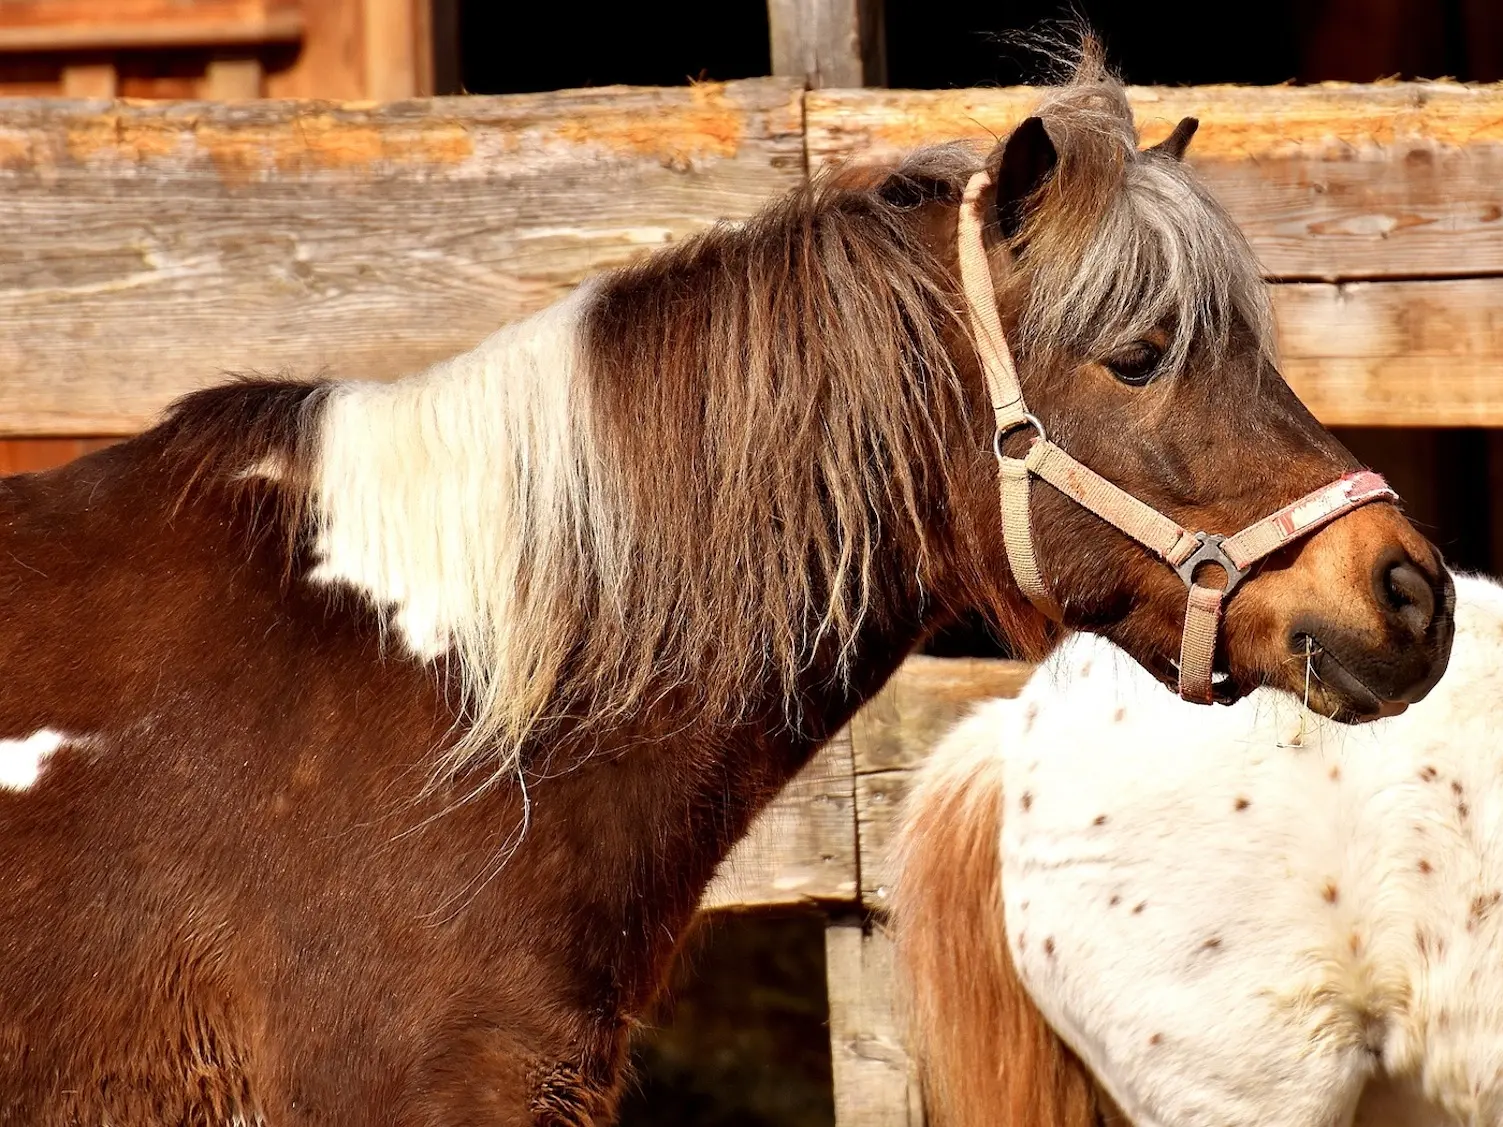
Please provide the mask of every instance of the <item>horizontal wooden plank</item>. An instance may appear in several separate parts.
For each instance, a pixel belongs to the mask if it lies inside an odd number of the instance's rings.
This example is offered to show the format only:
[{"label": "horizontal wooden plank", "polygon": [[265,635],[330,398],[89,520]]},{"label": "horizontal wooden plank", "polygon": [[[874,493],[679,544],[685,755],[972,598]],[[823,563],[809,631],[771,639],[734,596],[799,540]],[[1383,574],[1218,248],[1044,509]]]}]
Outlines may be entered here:
[{"label": "horizontal wooden plank", "polygon": [[107,50],[273,43],[295,41],[303,34],[304,20],[300,0],[6,0],[0,7],[0,52]]},{"label": "horizontal wooden plank", "polygon": [[[1241,224],[1270,275],[1293,280],[1503,274],[1503,85],[1391,84],[1365,86],[1134,88],[1130,92],[1146,144],[1158,140],[1183,116],[1198,116],[1203,124],[1190,149],[1190,159]],[[806,103],[811,168],[850,161],[890,160],[918,146],[958,138],[989,144],[1024,118],[1038,97],[1032,89],[944,91],[832,90],[811,92]]]},{"label": "horizontal wooden plank", "polygon": [[1503,426],[1503,278],[1409,282],[1286,285],[1274,287],[1284,375],[1314,414],[1329,426]]},{"label": "horizontal wooden plank", "polygon": [[862,775],[920,763],[936,740],[980,702],[994,698],[1016,696],[1035,668],[1026,662],[917,656],[909,658],[883,689],[851,722],[856,774]]},{"label": "horizontal wooden plank", "polygon": [[0,102],[0,187],[7,204],[0,222],[0,434],[126,434],[147,424],[168,400],[235,370],[318,372],[350,377],[391,378],[468,348],[502,324],[557,299],[583,277],[699,231],[720,218],[745,216],[803,179],[801,88],[786,79],[763,79],[674,89],[600,89],[559,94],[435,99],[378,105],[288,102],[117,104],[22,100]]},{"label": "horizontal wooden plank", "polygon": [[855,903],[857,882],[852,750],[849,732],[842,732],[785,788],[776,801],[759,816],[753,828],[722,865],[702,904],[707,909],[731,909],[808,904]]}]

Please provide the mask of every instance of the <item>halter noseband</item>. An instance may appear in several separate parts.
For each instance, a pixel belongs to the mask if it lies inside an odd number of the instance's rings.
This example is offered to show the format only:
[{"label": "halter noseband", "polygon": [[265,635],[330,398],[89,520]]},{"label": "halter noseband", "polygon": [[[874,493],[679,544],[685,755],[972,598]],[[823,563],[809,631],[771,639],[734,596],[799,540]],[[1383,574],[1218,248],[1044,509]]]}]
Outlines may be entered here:
[{"label": "halter noseband", "polygon": [[[1035,475],[1150,550],[1174,569],[1189,589],[1179,665],[1179,691],[1183,699],[1208,704],[1214,701],[1212,670],[1223,605],[1254,565],[1274,552],[1365,504],[1399,499],[1380,474],[1365,470],[1346,474],[1231,536],[1190,531],[1085,466],[1049,440],[1040,421],[1027,412],[1011,352],[1001,325],[991,273],[984,246],[982,196],[992,183],[984,169],[969,180],[960,211],[958,234],[959,267],[971,328],[995,410],[994,450],[998,461],[1005,549],[1014,578],[1032,604],[1057,621],[1063,615],[1039,569],[1032,537],[1030,483]],[[1004,437],[1026,426],[1036,432],[1023,458],[1006,457],[1001,447]],[[1204,563],[1218,564],[1226,574],[1225,586],[1219,588],[1197,582],[1195,572]]]}]

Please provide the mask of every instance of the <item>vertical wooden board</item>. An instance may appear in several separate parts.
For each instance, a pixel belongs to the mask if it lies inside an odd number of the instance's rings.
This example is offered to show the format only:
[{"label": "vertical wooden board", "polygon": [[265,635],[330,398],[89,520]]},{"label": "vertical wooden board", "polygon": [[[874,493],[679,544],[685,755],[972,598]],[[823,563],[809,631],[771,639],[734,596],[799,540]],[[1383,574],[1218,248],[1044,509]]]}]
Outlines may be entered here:
[{"label": "vertical wooden board", "polygon": [[856,831],[858,843],[861,880],[861,899],[864,906],[875,911],[887,910],[892,884],[892,848],[900,814],[917,769],[909,767],[859,774],[855,782]]},{"label": "vertical wooden board", "polygon": [[863,904],[872,909],[885,909],[890,881],[890,845],[901,805],[914,768],[921,763],[941,737],[976,706],[992,698],[1016,696],[1034,669],[1023,662],[917,656],[908,659],[884,689],[858,713],[851,726],[856,779],[855,784],[856,829]]},{"label": "vertical wooden board", "polygon": [[708,910],[808,904],[856,904],[857,876],[852,754],[849,733],[844,731],[828,744],[758,817],[751,830],[721,866],[701,905]]},{"label": "vertical wooden board", "polygon": [[858,922],[833,923],[825,930],[836,1126],[841,1127],[923,1127],[924,1117],[919,1084],[905,1048],[892,946],[882,931],[865,928]]},{"label": "vertical wooden board", "polygon": [[0,185],[8,204],[0,220],[0,434],[130,433],[146,424],[168,400],[236,369],[390,379],[472,346],[498,327],[552,302],[585,277],[689,236],[722,218],[743,217],[803,179],[801,90],[792,81],[762,79],[675,89],[605,89],[556,94],[422,100],[378,106],[269,102],[118,105],[18,100],[0,104]]},{"label": "vertical wooden board", "polygon": [[213,59],[207,64],[204,83],[204,96],[211,100],[224,101],[252,99],[261,97],[264,75],[261,60],[251,55]]},{"label": "vertical wooden board", "polygon": [[363,24],[363,0],[309,0],[304,6],[305,23],[302,42],[286,65],[271,69],[266,81],[266,95],[273,98],[359,99],[367,97]]},{"label": "vertical wooden board", "polygon": [[100,62],[74,63],[64,65],[61,74],[61,93],[68,98],[114,99],[118,92],[118,73],[114,62]]},{"label": "vertical wooden board", "polygon": [[[1362,85],[1329,84],[1304,88],[1130,88],[1144,145],[1162,138],[1185,115],[1202,121],[1189,158],[1241,225],[1270,275],[1314,279],[1438,276],[1503,273],[1503,87],[1432,83]],[[1039,90],[1013,88],[992,90],[926,91],[829,90],[810,93],[806,104],[811,169],[852,161],[888,161],[925,144],[966,139],[984,148],[1014,128],[1038,103]]]},{"label": "vertical wooden board", "polygon": [[774,75],[805,79],[812,88],[880,85],[885,79],[885,58],[881,0],[767,0]]},{"label": "vertical wooden board", "polygon": [[364,0],[363,28],[364,42],[365,98],[387,101],[411,98],[419,92],[419,81],[417,51],[419,34],[414,0]]}]

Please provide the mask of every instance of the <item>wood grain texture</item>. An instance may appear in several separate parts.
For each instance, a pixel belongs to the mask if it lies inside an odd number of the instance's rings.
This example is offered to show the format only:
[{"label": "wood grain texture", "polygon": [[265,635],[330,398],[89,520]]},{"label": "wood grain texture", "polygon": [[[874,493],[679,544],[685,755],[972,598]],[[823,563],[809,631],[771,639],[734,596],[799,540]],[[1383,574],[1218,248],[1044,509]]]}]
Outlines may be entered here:
[{"label": "wood grain texture", "polygon": [[1016,696],[1034,669],[1022,662],[916,656],[908,659],[884,689],[854,719],[851,726],[854,759],[856,827],[862,899],[869,908],[883,908],[890,883],[889,852],[898,812],[912,773],[946,731],[980,703],[998,697]]},{"label": "wood grain texture", "polygon": [[833,924],[826,929],[826,951],[835,1114],[836,1127],[923,1127],[924,1117],[920,1088],[905,1048],[892,944],[881,931],[863,927],[859,922]]},{"label": "wood grain texture", "polygon": [[1313,413],[1327,425],[1378,426],[1503,426],[1503,277],[1461,280],[1282,285],[1274,288],[1284,375]]},{"label": "wood grain texture", "polygon": [[767,0],[773,74],[806,80],[812,88],[878,85],[885,81],[881,0]]},{"label": "wood grain texture", "polygon": [[759,817],[749,834],[723,863],[702,904],[705,909],[722,909],[819,904],[853,906],[857,898],[857,882],[852,750],[849,732],[842,732],[803,770]]},{"label": "wood grain texture", "polygon": [[0,185],[8,205],[0,224],[0,434],[127,434],[147,424],[169,400],[233,370],[291,371],[385,380],[468,348],[502,324],[546,305],[586,276],[685,237],[724,217],[745,216],[803,178],[800,94],[797,83],[762,79],[661,90],[607,89],[499,98],[451,98],[373,106],[274,102],[116,105],[17,100],[0,105]]},{"label": "wood grain texture", "polygon": [[1033,668],[1020,662],[918,656],[909,658],[881,692],[759,818],[753,830],[728,859],[705,901],[707,908],[732,908],[817,902],[856,906],[858,870],[862,895],[869,905],[880,907],[885,876],[882,860],[893,822],[893,808],[910,773],[947,729],[978,703],[995,697],[1016,695]]},{"label": "wood grain texture", "polygon": [[[1503,274],[1503,85],[1391,84],[1361,86],[1138,88],[1130,90],[1145,144],[1160,140],[1182,116],[1198,116],[1202,124],[1189,153],[1190,160],[1240,223],[1270,275],[1281,278],[1323,280]],[[811,169],[849,161],[886,161],[923,144],[958,138],[989,145],[1029,114],[1038,94],[1027,88],[950,91],[824,90],[808,95],[807,116]]]},{"label": "wood grain texture", "polygon": [[0,52],[134,49],[284,42],[298,39],[304,30],[301,0],[6,0],[0,7]]}]

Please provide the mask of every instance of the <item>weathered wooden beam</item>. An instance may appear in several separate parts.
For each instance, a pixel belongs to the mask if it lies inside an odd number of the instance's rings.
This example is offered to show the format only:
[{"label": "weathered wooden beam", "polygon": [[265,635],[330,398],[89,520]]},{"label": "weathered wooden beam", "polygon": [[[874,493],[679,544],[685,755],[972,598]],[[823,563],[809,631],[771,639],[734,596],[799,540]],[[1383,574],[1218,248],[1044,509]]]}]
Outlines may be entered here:
[{"label": "weathered wooden beam", "polygon": [[142,428],[173,398],[234,370],[287,371],[382,379],[404,374],[472,346],[502,324],[550,303],[583,278],[703,229],[721,218],[746,215],[803,180],[801,89],[790,80],[762,79],[662,90],[599,90],[499,98],[450,98],[376,106],[294,102],[97,104],[15,99],[0,108],[0,411],[0,435],[123,434]]},{"label": "weathered wooden beam", "polygon": [[719,871],[701,906],[710,910],[819,904],[853,906],[858,898],[852,748],[849,732],[842,732],[784,790],[775,802],[760,815],[749,835],[739,843]]},{"label": "weathered wooden beam", "polygon": [[1461,280],[1282,285],[1274,288],[1284,375],[1313,413],[1327,425],[1372,426],[1503,426],[1503,278]]},{"label": "weathered wooden beam", "polygon": [[[1269,273],[1277,278],[1318,280],[1397,277],[1450,277],[1503,273],[1503,85],[1391,84],[1357,86],[1134,88],[1130,92],[1146,144],[1162,138],[1182,116],[1198,116],[1202,123],[1188,156],[1241,225]],[[849,161],[890,160],[920,145],[965,137],[988,146],[1027,116],[1039,95],[1031,89],[945,91],[827,90],[809,94],[806,104],[811,169]]]},{"label": "weathered wooden beam", "polygon": [[[12,251],[0,254],[0,406],[0,435],[129,434],[146,425],[171,398],[236,369],[318,371],[363,378],[391,378],[468,347],[500,324],[562,293],[589,266],[535,253],[533,244],[548,244],[607,265],[633,257],[633,238],[666,242],[685,233],[693,218],[657,213],[651,229],[591,231],[588,217],[563,230],[489,230],[468,246],[428,230],[429,217],[396,219],[394,200],[380,192],[366,215],[340,214],[334,199],[307,199],[293,217],[291,199],[255,208],[275,216],[258,235],[255,220],[187,215],[181,225],[122,207],[119,228],[97,207],[74,208],[61,199],[27,210],[53,233],[0,230]],[[1503,426],[1503,278],[1335,284],[1298,283],[1275,287],[1284,375],[1317,417],[1330,426]],[[468,225],[511,209],[465,190],[461,208],[433,210]],[[382,244],[412,257],[398,265],[380,253]],[[612,206],[623,228],[632,221],[628,202]],[[512,244],[520,253],[508,264],[495,244]],[[78,220],[73,231],[57,231],[68,213]],[[377,230],[380,215],[391,219],[389,231]],[[750,195],[737,201],[747,211],[756,204]],[[395,197],[412,199],[406,185]],[[427,236],[433,249],[418,254]]]},{"label": "weathered wooden beam", "polygon": [[920,1088],[905,1048],[892,947],[885,934],[854,919],[834,922],[825,931],[835,1117],[836,1127],[923,1127],[924,1117]]},{"label": "weathered wooden beam", "polygon": [[804,79],[811,88],[879,86],[886,82],[884,21],[882,0],[767,0],[774,75]]},{"label": "weathered wooden beam", "polygon": [[[792,83],[760,80],[679,90],[594,91],[497,99],[440,100],[375,107],[314,104],[88,106],[18,100],[0,107],[0,184],[10,205],[0,222],[0,434],[128,433],[146,424],[169,399],[233,369],[312,371],[387,379],[463,349],[502,323],[537,308],[595,269],[625,261],[725,216],[743,215],[801,179],[800,96]],[[1503,338],[1494,310],[1503,307],[1503,281],[1494,277],[1343,285],[1301,283],[1277,288],[1287,375],[1323,421],[1339,425],[1503,425]],[[1204,159],[1256,180],[1283,151],[1271,138],[1280,97],[1289,97],[1287,134],[1314,137],[1317,117],[1307,103],[1335,102],[1350,133],[1358,112],[1344,91],[1138,91],[1144,105],[1221,109],[1226,136]],[[943,118],[935,108],[960,94],[810,93],[810,147],[817,161],[832,158],[830,100],[844,105],[843,152],[885,157]],[[1478,106],[1503,110],[1495,89],[1372,87],[1377,101],[1434,90],[1433,104],[1390,123],[1390,134],[1425,135],[1485,168],[1497,148]],[[1488,238],[1436,220],[1373,236],[1402,270],[1437,239],[1472,269],[1488,268]],[[1385,192],[1432,165],[1388,142],[1343,163],[1291,141],[1298,162],[1359,169]],[[1360,214],[1334,235],[1315,222],[1304,242],[1355,248]],[[966,93],[981,115],[1022,95]],[[1484,191],[1463,168],[1456,199]],[[862,114],[870,127],[858,144],[852,123]],[[1501,179],[1485,186],[1494,200],[1503,190]]]}]

